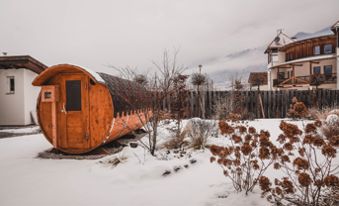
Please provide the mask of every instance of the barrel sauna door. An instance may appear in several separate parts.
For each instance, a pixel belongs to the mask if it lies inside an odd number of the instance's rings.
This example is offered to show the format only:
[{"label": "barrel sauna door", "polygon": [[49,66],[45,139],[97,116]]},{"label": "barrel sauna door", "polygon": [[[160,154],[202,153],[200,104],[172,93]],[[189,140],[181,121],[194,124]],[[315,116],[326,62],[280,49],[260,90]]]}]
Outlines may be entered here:
[{"label": "barrel sauna door", "polygon": [[88,77],[82,74],[65,74],[60,76],[60,100],[58,105],[59,113],[57,120],[58,136],[59,138],[58,147],[77,150],[85,149],[89,147],[89,128],[88,119],[89,115],[88,100]]}]

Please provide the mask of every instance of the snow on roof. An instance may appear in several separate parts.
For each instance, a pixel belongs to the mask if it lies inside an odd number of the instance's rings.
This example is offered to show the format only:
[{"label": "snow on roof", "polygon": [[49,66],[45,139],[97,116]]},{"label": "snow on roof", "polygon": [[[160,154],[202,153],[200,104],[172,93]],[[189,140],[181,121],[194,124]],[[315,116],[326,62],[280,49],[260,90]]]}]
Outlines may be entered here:
[{"label": "snow on roof", "polygon": [[331,26],[332,31],[335,29],[333,28],[339,27],[339,20]]},{"label": "snow on roof", "polygon": [[105,82],[101,76],[99,75],[100,74],[92,70],[85,67],[81,67],[81,69],[85,70],[87,72],[97,81],[101,83],[105,83]]},{"label": "snow on roof", "polygon": [[266,52],[265,50],[265,54],[269,48],[278,48],[293,42],[293,39],[291,38],[281,30],[279,30],[277,35],[273,40],[267,47]]},{"label": "snow on roof", "polygon": [[316,38],[319,37],[332,35],[334,34],[331,29],[331,27],[326,27],[328,28],[325,28],[319,31],[312,33],[299,32],[291,38],[295,39],[295,41],[300,41],[308,39]]}]

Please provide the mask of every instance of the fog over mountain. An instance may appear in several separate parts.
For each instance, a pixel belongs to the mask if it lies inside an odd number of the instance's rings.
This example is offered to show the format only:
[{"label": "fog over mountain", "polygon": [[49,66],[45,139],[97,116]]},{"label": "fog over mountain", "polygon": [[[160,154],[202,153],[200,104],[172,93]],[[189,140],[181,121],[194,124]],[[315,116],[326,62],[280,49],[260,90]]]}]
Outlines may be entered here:
[{"label": "fog over mountain", "polygon": [[[254,48],[236,52],[228,54],[226,56],[218,58],[208,60],[202,63],[203,66],[202,69],[203,72],[208,74],[210,78],[214,81],[215,84],[222,86],[226,81],[228,85],[231,79],[236,77],[241,79],[247,81],[248,76],[249,72],[256,71],[265,71],[266,67],[266,56],[264,53],[265,47],[258,48]],[[198,68],[191,68],[192,73]]]}]

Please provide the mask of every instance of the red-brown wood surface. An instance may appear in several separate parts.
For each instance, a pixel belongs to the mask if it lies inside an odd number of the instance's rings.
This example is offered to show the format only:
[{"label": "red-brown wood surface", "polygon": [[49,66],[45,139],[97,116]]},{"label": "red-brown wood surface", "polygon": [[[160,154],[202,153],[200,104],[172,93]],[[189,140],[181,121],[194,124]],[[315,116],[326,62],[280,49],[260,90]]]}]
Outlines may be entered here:
[{"label": "red-brown wood surface", "polygon": [[[114,140],[142,126],[141,122],[145,122],[145,117],[139,113],[133,112],[128,115],[124,115],[114,118],[114,107],[111,95],[107,87],[104,83],[98,82],[88,73],[79,67],[70,65],[58,65],[47,69],[44,73],[40,74],[32,84],[43,87],[41,93],[45,91],[44,87],[58,87],[58,97],[53,97],[56,101],[43,101],[40,94],[37,105],[38,117],[41,128],[46,138],[56,148],[66,153],[75,154],[79,154],[88,152],[104,144]],[[66,90],[65,83],[70,80],[77,80],[81,81],[81,111],[66,111],[65,105],[66,103]],[[56,141],[53,141],[53,126],[54,122],[52,118],[56,118]],[[56,105],[55,114],[53,114],[53,104]]]}]

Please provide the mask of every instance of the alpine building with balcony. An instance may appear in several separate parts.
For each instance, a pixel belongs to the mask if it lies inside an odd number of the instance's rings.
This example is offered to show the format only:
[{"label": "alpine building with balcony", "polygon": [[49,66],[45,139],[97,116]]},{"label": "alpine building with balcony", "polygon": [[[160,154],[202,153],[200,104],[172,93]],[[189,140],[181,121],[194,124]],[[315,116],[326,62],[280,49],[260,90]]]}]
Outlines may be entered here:
[{"label": "alpine building with balcony", "polygon": [[304,90],[320,88],[329,89],[339,89],[339,78],[336,77],[339,72],[339,20],[333,26],[312,34],[299,33],[293,37],[290,37],[281,30],[278,31],[277,35],[274,39],[268,46],[265,52],[268,58],[268,63],[267,67],[268,71],[268,88],[271,90],[280,90],[291,89]]}]

